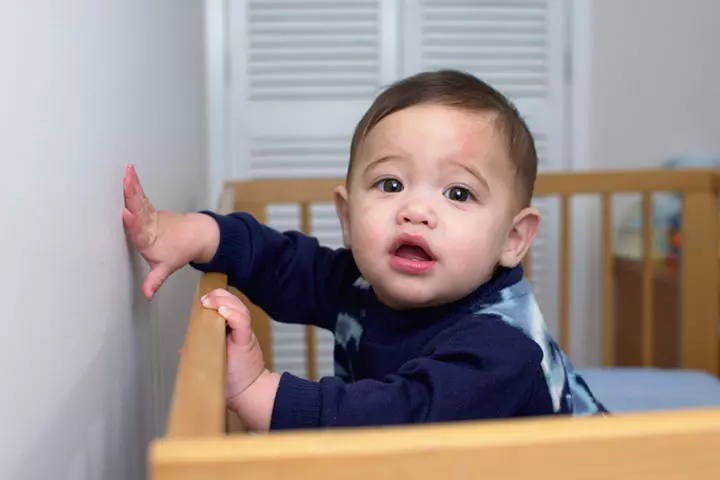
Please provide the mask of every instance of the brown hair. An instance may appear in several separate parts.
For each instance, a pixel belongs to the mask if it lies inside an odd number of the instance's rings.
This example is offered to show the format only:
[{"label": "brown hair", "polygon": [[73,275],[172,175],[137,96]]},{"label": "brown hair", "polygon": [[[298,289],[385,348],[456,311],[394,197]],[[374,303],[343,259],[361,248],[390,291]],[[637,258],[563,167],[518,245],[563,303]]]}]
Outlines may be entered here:
[{"label": "brown hair", "polygon": [[420,73],[401,80],[391,85],[378,96],[357,125],[352,138],[350,150],[350,162],[346,180],[349,181],[351,171],[358,149],[369,133],[381,120],[393,113],[415,105],[424,104],[437,104],[475,112],[493,112],[497,114],[495,121],[498,129],[505,137],[509,156],[513,163],[520,186],[519,198],[522,206],[528,206],[532,197],[537,171],[537,155],[533,138],[525,122],[515,107],[505,96],[483,81],[469,74],[454,69]]}]

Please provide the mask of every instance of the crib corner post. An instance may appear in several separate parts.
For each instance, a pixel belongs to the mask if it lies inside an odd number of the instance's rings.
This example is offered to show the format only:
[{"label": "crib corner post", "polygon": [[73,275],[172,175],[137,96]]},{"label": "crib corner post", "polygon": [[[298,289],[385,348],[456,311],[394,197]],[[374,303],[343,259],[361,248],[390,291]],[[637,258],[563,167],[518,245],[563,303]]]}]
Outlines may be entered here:
[{"label": "crib corner post", "polygon": [[684,195],[682,212],[680,268],[681,292],[681,363],[683,368],[701,370],[717,376],[719,367],[718,334],[718,266],[718,215],[717,194],[712,188],[704,191],[689,192]]}]

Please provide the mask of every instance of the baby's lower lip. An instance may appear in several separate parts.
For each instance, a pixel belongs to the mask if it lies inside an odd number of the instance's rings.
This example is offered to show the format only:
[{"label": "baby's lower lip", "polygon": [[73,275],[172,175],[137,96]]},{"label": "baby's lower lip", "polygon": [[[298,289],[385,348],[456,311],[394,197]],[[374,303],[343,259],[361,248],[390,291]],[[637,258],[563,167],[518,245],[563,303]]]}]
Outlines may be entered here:
[{"label": "baby's lower lip", "polygon": [[436,260],[413,260],[401,257],[391,253],[389,256],[389,261],[391,268],[400,272],[410,274],[419,275],[428,273],[436,264]]}]

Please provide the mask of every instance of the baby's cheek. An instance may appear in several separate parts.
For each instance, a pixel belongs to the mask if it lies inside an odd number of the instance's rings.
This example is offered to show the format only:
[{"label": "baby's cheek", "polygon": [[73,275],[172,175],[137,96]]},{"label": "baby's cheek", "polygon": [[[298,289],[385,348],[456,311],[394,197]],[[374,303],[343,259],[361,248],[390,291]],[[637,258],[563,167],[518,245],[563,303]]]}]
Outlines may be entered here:
[{"label": "baby's cheek", "polygon": [[388,220],[386,210],[378,206],[373,207],[369,206],[357,210],[357,214],[355,218],[357,227],[364,235],[371,236],[380,236],[382,231],[387,231],[387,226]]},{"label": "baby's cheek", "polygon": [[363,222],[356,230],[356,238],[360,245],[364,250],[368,250],[372,249],[375,250],[382,246],[382,241],[383,237],[378,225],[374,224],[371,222]]},{"label": "baby's cheek", "polygon": [[495,245],[492,244],[488,236],[480,234],[480,236],[477,231],[472,234],[463,235],[457,239],[452,248],[453,256],[458,262],[458,267],[463,268],[476,269],[484,264],[493,262],[491,257],[495,256]]}]

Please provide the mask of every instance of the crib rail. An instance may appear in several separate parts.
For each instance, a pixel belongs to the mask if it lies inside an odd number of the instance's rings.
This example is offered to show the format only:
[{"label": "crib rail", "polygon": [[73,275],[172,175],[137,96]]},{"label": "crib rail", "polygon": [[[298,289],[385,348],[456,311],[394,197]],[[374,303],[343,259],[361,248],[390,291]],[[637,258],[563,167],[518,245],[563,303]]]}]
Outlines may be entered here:
[{"label": "crib rail", "polygon": [[[224,405],[225,329],[223,319],[199,307],[199,297],[214,288],[228,286],[225,275],[204,274],[198,284],[177,375],[166,436],[150,444],[149,469],[152,479],[239,478],[285,478],[291,476],[321,478],[396,478],[400,475],[415,475],[419,478],[476,478],[480,472],[495,478],[529,478],[538,471],[552,471],[555,478],[577,478],[579,472],[589,472],[597,478],[714,478],[720,468],[720,410],[704,410],[576,419],[539,419],[371,429],[317,433],[305,432],[251,436],[226,434],[243,428],[229,423]],[[538,178],[535,196],[559,196],[561,253],[568,250],[571,227],[569,212],[573,196],[591,194],[601,196],[603,327],[606,344],[612,336],[612,196],[622,193],[640,193],[643,203],[643,306],[652,308],[653,284],[647,279],[653,268],[650,247],[651,193],[676,192],[682,199],[681,324],[679,333],[682,366],[718,374],[718,196],[720,173],[709,171],[642,171],[628,172],[542,174]],[[311,203],[331,201],[333,188],[343,181],[339,179],[320,180],[270,180],[229,183],[224,191],[219,211],[245,210],[265,222],[268,203],[300,203],[302,229],[309,234]],[[269,365],[273,365],[270,323],[264,312],[246,300],[252,313],[253,326]],[[643,365],[653,364],[652,311],[643,310]],[[570,257],[560,255],[560,304],[568,303]],[[569,328],[567,307],[561,307],[561,340],[567,342]],[[313,337],[307,337],[308,365],[315,365]],[[605,362],[613,364],[612,348],[605,349]]]},{"label": "crib rail", "polygon": [[318,433],[306,432],[252,436],[237,435],[224,437],[168,440],[153,445],[151,473],[154,480],[261,479],[311,478],[317,480],[342,478],[346,480],[394,480],[398,478],[467,480],[479,478],[508,479],[536,479],[539,472],[558,480],[584,478],[626,480],[715,479],[720,467],[720,410],[697,410],[609,417],[470,422],[455,425],[398,427],[390,429],[347,430]]},{"label": "crib rail", "polygon": [[[656,335],[653,322],[653,270],[655,266],[652,256],[652,194],[657,193],[675,193],[682,198],[682,250],[685,254],[678,273],[681,299],[679,333],[680,366],[718,374],[720,363],[718,324],[718,184],[718,172],[697,170],[678,171],[648,170],[644,171],[546,173],[538,175],[535,191],[535,198],[556,197],[560,202],[559,288],[558,293],[559,317],[558,340],[564,350],[569,352],[570,324],[570,251],[572,225],[570,211],[573,200],[580,196],[599,196],[601,201],[602,308],[603,364],[608,367],[615,364],[615,326],[613,320],[613,298],[612,201],[615,196],[623,194],[637,194],[641,196],[643,217],[641,366],[652,366],[656,363],[654,348]],[[343,183],[343,179],[305,179],[301,180],[261,180],[231,183],[235,196],[235,209],[250,212],[263,222],[267,220],[267,206],[271,204],[291,203],[301,205],[301,231],[310,234],[309,205],[331,202],[333,189]],[[269,321],[261,309],[251,306],[253,318],[261,319],[260,334],[267,364],[272,365],[272,345]],[[315,380],[316,368],[314,328],[306,327],[306,377]],[[527,255],[523,262],[527,275],[531,273],[533,267]]]},{"label": "crib rail", "polygon": [[227,429],[225,409],[225,320],[213,311],[203,308],[200,302],[200,298],[214,289],[227,287],[227,279],[225,275],[217,274],[205,274],[199,282],[194,298],[185,340],[179,363],[167,428],[167,436],[171,438],[182,437],[211,437],[222,435]]}]

